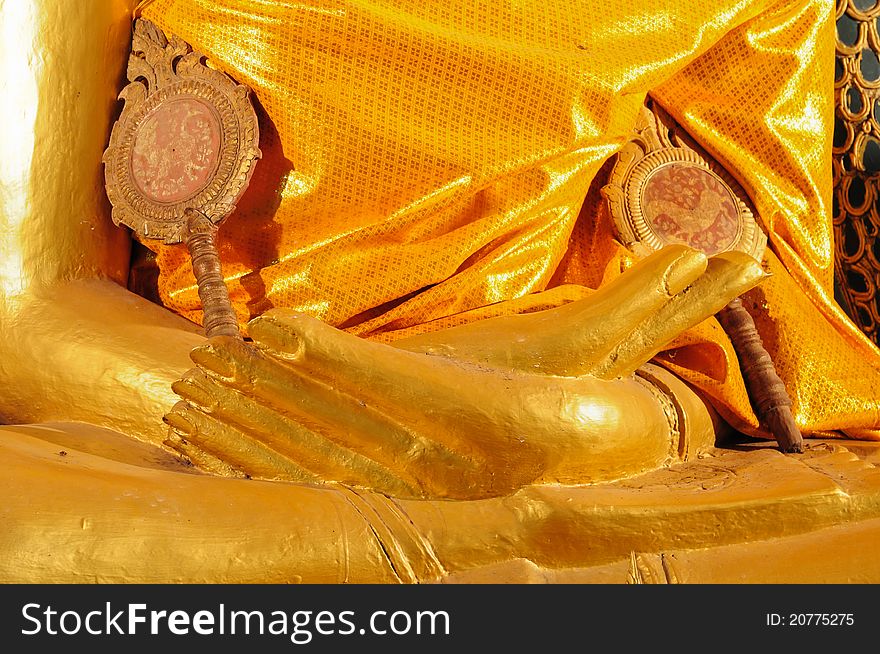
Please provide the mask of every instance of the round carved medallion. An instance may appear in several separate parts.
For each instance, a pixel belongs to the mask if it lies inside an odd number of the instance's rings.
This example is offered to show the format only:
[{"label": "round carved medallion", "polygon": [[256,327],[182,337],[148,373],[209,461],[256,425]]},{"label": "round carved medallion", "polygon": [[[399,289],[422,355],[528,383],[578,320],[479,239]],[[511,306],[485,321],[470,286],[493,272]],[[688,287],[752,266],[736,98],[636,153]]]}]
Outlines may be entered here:
[{"label": "round carved medallion", "polygon": [[112,216],[115,223],[126,225],[142,238],[160,239],[170,244],[186,240],[186,212],[198,211],[216,225],[230,213],[247,186],[260,153],[257,119],[249,98],[249,89],[205,64],[202,57],[176,36],[168,40],[157,27],[140,18],[136,21],[128,72],[129,83],[119,95],[125,102],[121,115],[114,125],[109,144],[104,154],[106,190],[113,207]]},{"label": "round carved medallion", "polygon": [[151,200],[161,203],[175,203],[192,197],[206,187],[217,168],[222,140],[220,122],[212,108],[197,98],[184,96],[169,101],[155,108],[139,126],[135,133],[131,156],[131,164],[133,181],[140,191]]},{"label": "round carved medallion", "polygon": [[601,191],[606,198],[617,236],[623,244],[642,256],[671,244],[684,244],[699,250],[710,256],[727,251],[740,250],[761,261],[767,240],[750,208],[748,196],[740,184],[722,167],[690,146],[651,109],[645,108],[631,139],[620,151],[607,184]]},{"label": "round carved medallion", "polygon": [[680,162],[662,164],[646,176],[641,191],[642,214],[647,224],[663,243],[684,243],[711,255],[735,248],[742,231],[736,196],[720,177],[710,170]]}]

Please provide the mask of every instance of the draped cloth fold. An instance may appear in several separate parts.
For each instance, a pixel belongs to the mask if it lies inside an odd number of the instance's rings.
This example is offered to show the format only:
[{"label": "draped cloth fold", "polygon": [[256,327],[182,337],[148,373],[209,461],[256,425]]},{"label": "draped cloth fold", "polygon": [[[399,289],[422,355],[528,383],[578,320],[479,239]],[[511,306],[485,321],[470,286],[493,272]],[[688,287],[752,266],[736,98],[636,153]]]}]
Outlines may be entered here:
[{"label": "draped cloth fold", "polygon": [[[219,245],[226,279],[240,322],[275,306],[294,308],[366,338],[386,340],[497,315],[538,310],[583,297],[630,266],[632,256],[616,242],[598,188],[606,181],[610,159],[625,141],[648,94],[739,180],[751,197],[770,242],[765,265],[773,275],[744,301],[793,398],[796,421],[808,433],[839,429],[858,437],[880,439],[880,351],[847,318],[833,300],[831,139],[833,127],[834,0],[643,0],[637,3],[561,0],[463,0],[453,3],[382,1],[150,0],[139,7],[143,16],[190,43],[216,66],[253,89],[260,119],[262,159],[236,212],[220,228]],[[701,391],[736,429],[759,434],[731,344],[712,318],[682,336],[657,358]],[[180,247],[157,246],[162,300],[170,308],[199,323],[199,299],[187,255]]]}]

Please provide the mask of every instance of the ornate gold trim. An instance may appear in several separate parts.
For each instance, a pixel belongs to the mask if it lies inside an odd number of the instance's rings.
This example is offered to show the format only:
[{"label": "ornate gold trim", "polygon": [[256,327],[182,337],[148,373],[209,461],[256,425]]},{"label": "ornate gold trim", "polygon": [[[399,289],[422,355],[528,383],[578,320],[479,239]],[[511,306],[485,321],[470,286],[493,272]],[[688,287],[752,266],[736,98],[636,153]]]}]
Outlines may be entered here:
[{"label": "ornate gold trim", "polygon": [[[170,42],[156,26],[139,18],[134,25],[132,48],[127,71],[128,84],[118,96],[126,102],[119,118],[113,127],[109,144],[103,156],[107,194],[113,206],[112,217],[115,224],[128,226],[141,237],[160,239],[169,244],[182,242],[186,237],[185,211],[192,208],[203,214],[215,225],[222,221],[232,210],[249,182],[256,161],[261,155],[257,119],[249,99],[249,89],[221,72],[207,67],[203,55],[192,51],[184,41],[173,35]],[[175,202],[163,203],[147,196],[135,181],[132,167],[133,151],[139,128],[161,107],[182,99],[196,100],[210,109],[220,128],[220,146],[215,169],[206,182],[195,194]]]},{"label": "ornate gold trim", "polygon": [[760,261],[767,243],[766,236],[757,223],[747,193],[732,175],[721,166],[696,150],[674,126],[666,126],[672,120],[659,110],[645,107],[630,141],[621,149],[607,185],[601,190],[607,201],[617,235],[624,245],[643,256],[671,243],[658,233],[644,214],[644,191],[652,176],[665,167],[678,164],[697,167],[710,173],[729,193],[734,202],[737,215],[736,235],[730,246],[724,249],[742,251]]}]

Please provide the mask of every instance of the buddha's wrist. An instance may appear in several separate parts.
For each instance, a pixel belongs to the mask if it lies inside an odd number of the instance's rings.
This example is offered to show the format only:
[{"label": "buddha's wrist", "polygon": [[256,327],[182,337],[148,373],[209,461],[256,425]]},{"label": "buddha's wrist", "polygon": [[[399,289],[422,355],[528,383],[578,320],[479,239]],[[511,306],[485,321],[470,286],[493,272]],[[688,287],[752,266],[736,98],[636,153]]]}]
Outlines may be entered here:
[{"label": "buddha's wrist", "polygon": [[712,407],[688,385],[667,369],[647,362],[636,371],[635,376],[653,391],[669,422],[670,444],[670,458],[686,461],[714,446],[717,434],[724,424]]}]

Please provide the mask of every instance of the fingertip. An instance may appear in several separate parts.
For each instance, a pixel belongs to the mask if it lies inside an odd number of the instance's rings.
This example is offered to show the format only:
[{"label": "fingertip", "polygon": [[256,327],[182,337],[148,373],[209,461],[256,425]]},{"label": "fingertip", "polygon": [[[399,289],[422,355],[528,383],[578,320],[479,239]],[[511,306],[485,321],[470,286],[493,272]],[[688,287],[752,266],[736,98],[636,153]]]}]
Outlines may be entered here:
[{"label": "fingertip", "polygon": [[711,271],[725,271],[725,276],[729,276],[735,279],[738,286],[749,287],[753,286],[769,276],[764,270],[759,261],[747,253],[736,251],[730,251],[717,254],[710,258],[709,267]]},{"label": "fingertip", "polygon": [[248,326],[248,332],[257,347],[262,350],[296,356],[301,352],[302,346],[301,328],[299,324],[305,316],[299,313],[287,310],[273,310],[251,320]]},{"label": "fingertip", "polygon": [[[206,373],[202,370],[197,368],[186,373],[183,377],[172,384],[172,390],[180,397],[204,409],[209,410],[216,404],[216,400],[212,395],[210,389],[210,383]],[[190,409],[189,405],[183,408]]]},{"label": "fingertip", "polygon": [[179,433],[191,435],[195,430],[195,426],[190,417],[191,407],[186,401],[182,400],[176,403],[168,413],[163,416],[163,422]]},{"label": "fingertip", "polygon": [[622,277],[639,277],[649,280],[667,297],[671,297],[681,292],[696,280],[706,270],[708,259],[703,252],[682,244],[669,244],[647,256],[626,272]]},{"label": "fingertip", "polygon": [[190,353],[190,359],[197,365],[229,379],[234,376],[235,372],[234,362],[227,348],[231,343],[243,343],[234,337],[218,336],[212,338],[208,343],[193,348]]},{"label": "fingertip", "polygon": [[678,245],[667,246],[670,250],[669,255],[672,259],[667,268],[663,280],[664,290],[670,297],[679,293],[685,289],[707,269],[708,263],[708,257],[702,252],[686,246]]}]

